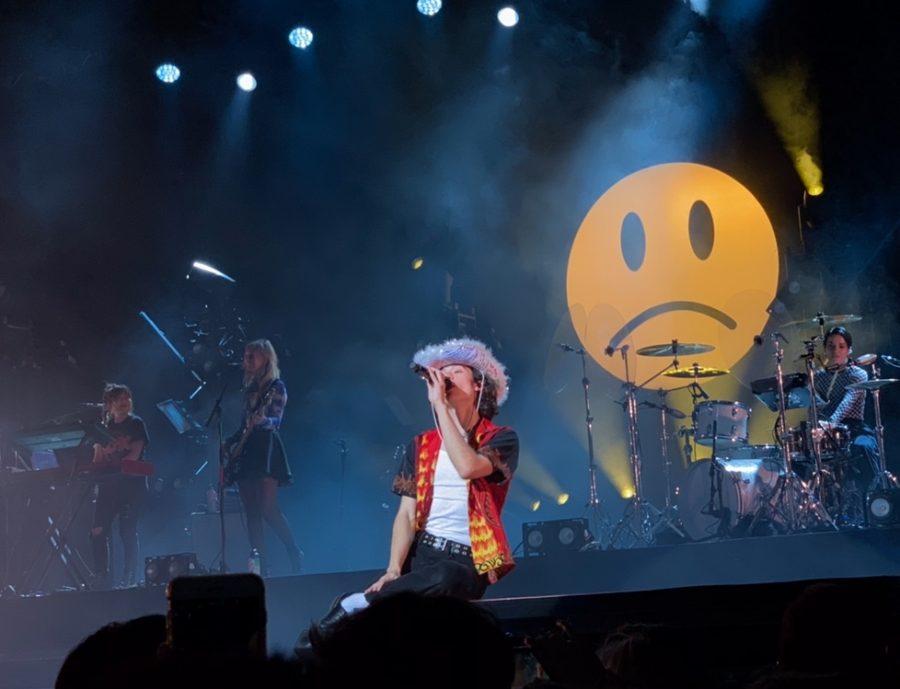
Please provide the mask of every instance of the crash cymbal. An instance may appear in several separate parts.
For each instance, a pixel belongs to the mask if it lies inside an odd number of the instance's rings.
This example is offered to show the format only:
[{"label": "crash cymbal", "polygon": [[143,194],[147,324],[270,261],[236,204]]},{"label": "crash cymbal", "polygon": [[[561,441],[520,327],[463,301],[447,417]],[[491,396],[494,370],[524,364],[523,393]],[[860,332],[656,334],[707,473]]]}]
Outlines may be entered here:
[{"label": "crash cymbal", "polygon": [[877,360],[878,354],[868,353],[853,358],[854,363],[859,366],[867,366],[873,363]]},{"label": "crash cymbal", "polygon": [[860,390],[877,390],[881,388],[895,383],[900,382],[900,379],[877,379],[875,380],[871,380],[850,384],[846,386],[847,389]]},{"label": "crash cymbal", "polygon": [[663,372],[664,376],[675,378],[706,378],[715,377],[728,374],[730,371],[726,369],[719,369],[704,367],[695,364],[695,365],[687,369],[676,369]]},{"label": "crash cymbal", "polygon": [[637,350],[637,354],[643,356],[665,356],[688,355],[700,354],[712,351],[716,348],[712,345],[691,343],[669,343],[665,344],[646,346]]},{"label": "crash cymbal", "polygon": [[828,327],[861,321],[863,316],[852,314],[829,315],[823,314],[817,314],[815,317],[793,321],[782,324],[780,327],[795,327],[800,326],[815,327],[819,326]]}]

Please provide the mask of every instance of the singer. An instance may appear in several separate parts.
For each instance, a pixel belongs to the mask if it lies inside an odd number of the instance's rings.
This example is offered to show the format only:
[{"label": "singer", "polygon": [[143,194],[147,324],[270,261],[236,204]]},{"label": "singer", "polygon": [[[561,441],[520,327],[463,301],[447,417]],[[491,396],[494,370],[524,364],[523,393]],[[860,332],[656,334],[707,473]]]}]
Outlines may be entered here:
[{"label": "singer", "polygon": [[503,366],[483,343],[470,339],[456,339],[423,348],[413,356],[414,371],[423,376],[436,427],[415,437],[406,449],[391,489],[401,498],[392,531],[388,563],[385,573],[364,591],[341,597],[319,623],[301,634],[296,646],[301,650],[328,636],[342,621],[380,597],[406,591],[471,600],[481,598],[488,587],[510,571],[515,564],[500,516],[518,460],[518,436],[512,428],[497,426],[492,421],[508,394],[508,379]]},{"label": "singer", "polygon": [[113,440],[105,445],[94,444],[93,449],[92,473],[103,474],[103,479],[95,484],[96,500],[90,537],[94,568],[93,589],[102,590],[112,588],[112,574],[110,560],[110,536],[114,519],[119,519],[119,532],[123,547],[123,576],[119,586],[128,587],[135,585],[138,561],[138,518],[148,491],[147,477],[125,475],[118,472],[121,460],[143,460],[149,438],[144,421],[133,413],[133,399],[131,390],[123,384],[107,383],[102,396],[102,421]]},{"label": "singer", "polygon": [[825,371],[816,372],[815,381],[816,396],[820,399],[815,402],[820,425],[826,430],[831,430],[838,424],[846,425],[851,437],[850,454],[854,482],[862,496],[878,469],[878,448],[874,432],[864,422],[866,390],[847,390],[848,385],[868,380],[868,373],[851,359],[853,339],[851,333],[843,326],[834,326],[825,333],[824,346],[827,359]]},{"label": "singer", "polygon": [[245,512],[249,544],[260,556],[262,576],[268,574],[263,521],[267,522],[284,546],[290,559],[292,573],[301,573],[303,553],[297,545],[290,527],[277,501],[279,487],[292,484],[293,480],[284,445],[279,432],[287,400],[286,384],[281,380],[277,353],[269,340],[259,339],[246,344],[243,357],[243,374],[244,405],[241,427],[225,441],[226,465],[226,482],[238,484],[240,497]]}]

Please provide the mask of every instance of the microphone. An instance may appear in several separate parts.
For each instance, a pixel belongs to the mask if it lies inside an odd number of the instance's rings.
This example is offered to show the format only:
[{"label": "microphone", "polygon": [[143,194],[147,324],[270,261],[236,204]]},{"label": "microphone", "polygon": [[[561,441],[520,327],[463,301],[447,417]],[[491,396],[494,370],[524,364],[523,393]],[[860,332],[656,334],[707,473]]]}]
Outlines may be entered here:
[{"label": "microphone", "polygon": [[[430,380],[427,369],[423,366],[414,362],[410,367],[413,372],[427,382],[431,381]],[[445,378],[445,389],[448,393],[453,386],[453,382],[448,378]]]}]

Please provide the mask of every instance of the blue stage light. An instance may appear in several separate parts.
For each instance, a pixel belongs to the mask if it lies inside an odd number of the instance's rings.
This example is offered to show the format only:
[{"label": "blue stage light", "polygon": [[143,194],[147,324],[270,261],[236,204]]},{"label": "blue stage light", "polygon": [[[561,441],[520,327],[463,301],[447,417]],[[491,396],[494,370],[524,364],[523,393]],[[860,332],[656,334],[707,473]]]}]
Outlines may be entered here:
[{"label": "blue stage light", "polygon": [[314,37],[313,32],[308,28],[301,26],[297,26],[291,30],[288,36],[288,39],[291,45],[299,49],[306,49],[313,43]]},{"label": "blue stage light", "polygon": [[417,0],[417,8],[420,13],[426,16],[434,16],[442,9],[442,0]]},{"label": "blue stage light", "polygon": [[156,77],[165,84],[171,84],[179,80],[181,74],[180,70],[176,65],[169,63],[163,63],[158,66],[155,71]]}]

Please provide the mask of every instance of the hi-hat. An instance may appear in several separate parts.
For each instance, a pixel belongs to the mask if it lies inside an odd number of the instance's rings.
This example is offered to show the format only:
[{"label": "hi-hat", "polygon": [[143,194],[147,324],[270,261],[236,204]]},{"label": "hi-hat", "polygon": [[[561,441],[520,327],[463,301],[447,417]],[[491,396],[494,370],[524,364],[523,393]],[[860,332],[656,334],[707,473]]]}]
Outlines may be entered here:
[{"label": "hi-hat", "polygon": [[643,356],[665,356],[688,355],[701,354],[714,350],[715,346],[704,344],[672,342],[665,344],[646,346],[637,350],[637,354]]},{"label": "hi-hat", "polygon": [[888,385],[900,382],[900,379],[875,379],[847,385],[845,389],[862,390],[877,390]]},{"label": "hi-hat", "polygon": [[785,323],[780,327],[811,326],[818,326],[827,327],[861,321],[863,316],[852,314],[844,314],[834,315],[818,314],[811,318],[803,319]]},{"label": "hi-hat", "polygon": [[676,378],[706,378],[715,377],[728,374],[730,371],[726,369],[719,369],[704,367],[694,364],[691,368],[685,369],[676,369],[663,372],[664,376]]}]

